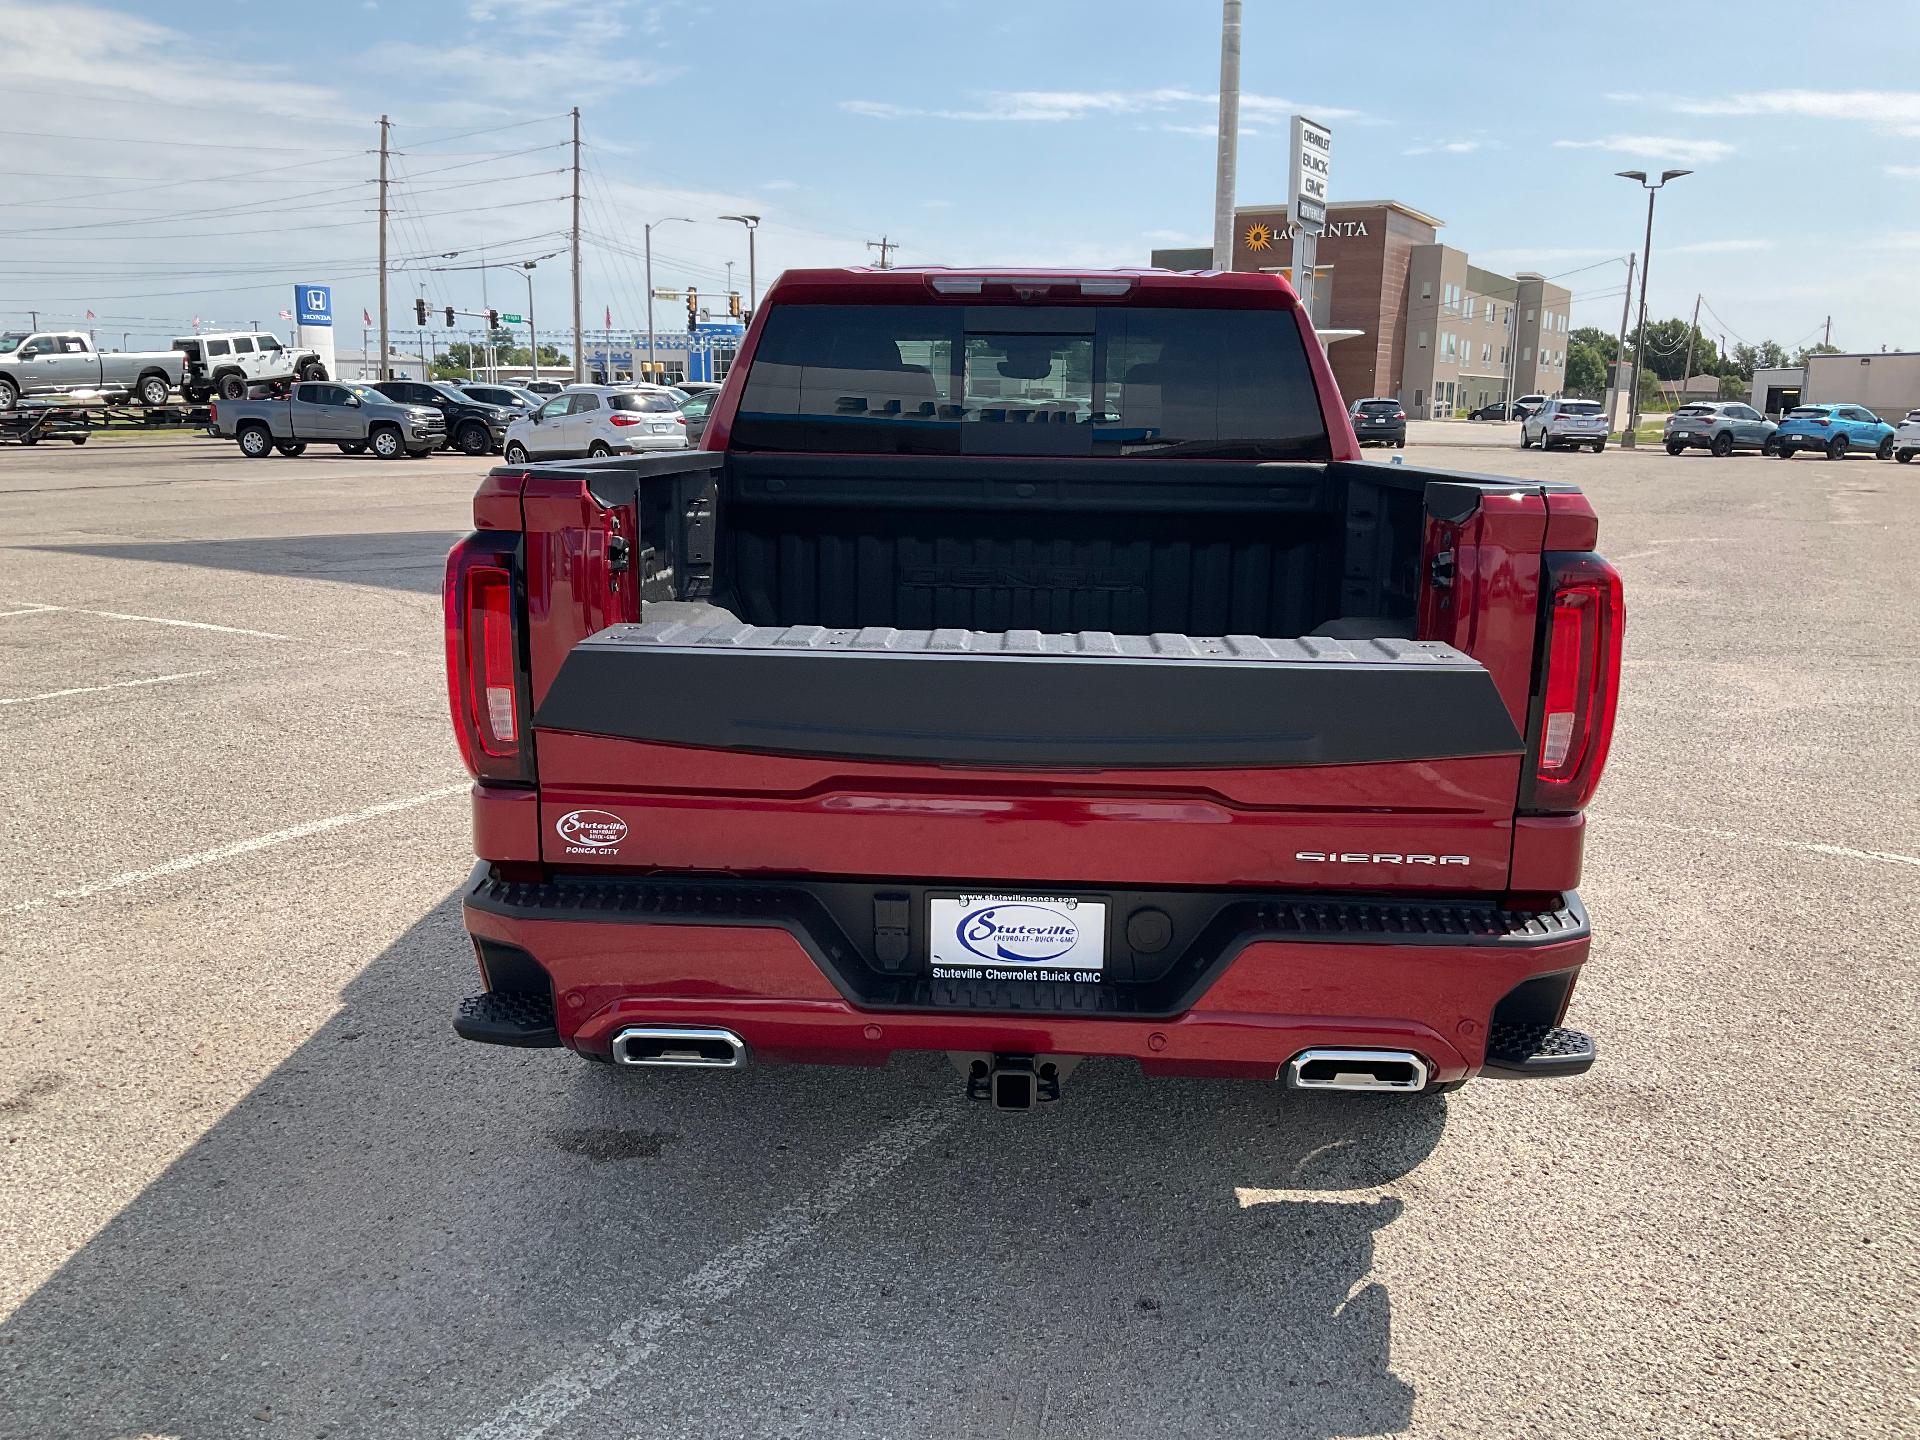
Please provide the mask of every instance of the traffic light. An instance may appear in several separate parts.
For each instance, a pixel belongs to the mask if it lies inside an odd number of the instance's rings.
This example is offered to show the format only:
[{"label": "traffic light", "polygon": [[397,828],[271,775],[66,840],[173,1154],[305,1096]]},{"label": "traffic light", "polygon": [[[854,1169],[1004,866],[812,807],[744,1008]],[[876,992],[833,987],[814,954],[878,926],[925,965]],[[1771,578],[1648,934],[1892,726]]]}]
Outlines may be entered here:
[{"label": "traffic light", "polygon": [[742,316],[741,300],[738,292],[729,292],[729,314],[731,318],[738,319]]},{"label": "traffic light", "polygon": [[422,298],[415,298],[416,326],[423,329],[427,323],[427,302]]},{"label": "traffic light", "polygon": [[489,329],[499,329],[499,310],[490,308],[486,314]]},{"label": "traffic light", "polygon": [[698,314],[697,289],[689,288],[686,295],[687,315],[687,329],[690,333],[696,331]]},{"label": "traffic light", "polygon": [[454,309],[450,304],[444,308],[444,323],[447,328],[452,328],[455,323],[455,316]]}]

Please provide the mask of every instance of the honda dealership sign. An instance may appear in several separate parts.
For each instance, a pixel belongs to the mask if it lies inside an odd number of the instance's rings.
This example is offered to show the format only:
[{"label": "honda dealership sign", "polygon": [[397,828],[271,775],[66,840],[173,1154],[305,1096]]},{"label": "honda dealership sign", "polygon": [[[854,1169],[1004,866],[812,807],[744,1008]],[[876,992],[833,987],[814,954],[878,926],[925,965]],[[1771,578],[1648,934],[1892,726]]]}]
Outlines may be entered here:
[{"label": "honda dealership sign", "polygon": [[1291,121],[1291,162],[1288,197],[1289,219],[1297,226],[1317,233],[1326,223],[1329,192],[1330,156],[1330,132],[1326,127],[1296,114]]},{"label": "honda dealership sign", "polygon": [[292,339],[295,347],[315,349],[330,376],[337,374],[330,286],[308,283],[294,286],[294,314],[296,318],[296,330]]}]

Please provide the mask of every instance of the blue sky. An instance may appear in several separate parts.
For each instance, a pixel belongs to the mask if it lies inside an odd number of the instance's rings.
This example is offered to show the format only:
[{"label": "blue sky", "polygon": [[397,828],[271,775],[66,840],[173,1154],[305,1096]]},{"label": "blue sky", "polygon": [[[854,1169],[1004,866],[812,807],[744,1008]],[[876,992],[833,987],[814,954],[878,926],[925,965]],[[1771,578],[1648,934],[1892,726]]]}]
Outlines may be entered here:
[{"label": "blue sky", "polygon": [[[463,3],[344,2],[332,7],[0,3],[0,92],[12,97],[0,186],[0,326],[97,314],[99,330],[157,339],[195,315],[222,326],[274,321],[293,281],[333,281],[345,348],[362,307],[373,308],[373,122],[390,113],[402,184],[392,247],[408,267],[389,289],[396,322],[423,289],[433,304],[480,305],[479,279],[420,267],[548,255],[567,219],[563,112],[581,106],[588,148],[586,312],[632,326],[642,310],[641,227],[648,218],[691,216],[656,233],[654,285],[716,292],[746,283],[744,234],[714,216],[758,212],[761,283],[786,265],[865,263],[867,240],[897,239],[900,263],[1142,264],[1155,245],[1205,241],[1211,225],[1218,5],[1043,0],[1018,6],[871,0],[467,0]],[[1835,341],[1848,348],[1920,347],[1920,8],[1901,0],[1853,4],[1785,4],[1608,6],[1605,24],[1516,5],[1497,28],[1409,4],[1328,8],[1303,25],[1298,6],[1247,4],[1240,201],[1282,199],[1287,114],[1297,108],[1333,125],[1336,198],[1397,198],[1446,220],[1442,237],[1487,264],[1565,276],[1579,324],[1618,325],[1624,254],[1640,245],[1643,198],[1615,169],[1687,166],[1660,201],[1650,299],[1652,315],[1685,314],[1703,291],[1709,333],[1803,343],[1832,315]],[[569,297],[563,256],[536,272],[541,328],[563,325]],[[1841,44],[1846,65],[1786,66],[1819,37]],[[487,282],[494,306],[521,309],[525,287],[503,274]]]}]

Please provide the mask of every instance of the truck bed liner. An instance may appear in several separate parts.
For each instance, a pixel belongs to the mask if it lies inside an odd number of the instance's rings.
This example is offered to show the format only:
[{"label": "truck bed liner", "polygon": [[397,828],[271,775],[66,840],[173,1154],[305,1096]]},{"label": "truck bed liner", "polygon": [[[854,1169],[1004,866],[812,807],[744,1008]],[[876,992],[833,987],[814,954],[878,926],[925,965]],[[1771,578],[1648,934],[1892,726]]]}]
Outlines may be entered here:
[{"label": "truck bed liner", "polygon": [[1289,766],[1407,761],[1519,753],[1522,741],[1485,667],[1447,644],[1408,640],[1064,633],[746,625],[715,609],[714,618],[613,626],[583,641],[569,654],[535,717],[541,728],[688,746],[932,764],[1114,768]]}]

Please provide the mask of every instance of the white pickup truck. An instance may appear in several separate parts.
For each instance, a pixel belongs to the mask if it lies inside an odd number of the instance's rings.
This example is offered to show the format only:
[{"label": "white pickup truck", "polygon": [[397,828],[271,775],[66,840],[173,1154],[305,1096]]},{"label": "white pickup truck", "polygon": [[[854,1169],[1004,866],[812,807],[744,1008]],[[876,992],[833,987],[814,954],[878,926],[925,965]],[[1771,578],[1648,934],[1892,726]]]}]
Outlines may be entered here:
[{"label": "white pickup truck", "polygon": [[165,406],[184,377],[185,357],[177,351],[121,353],[97,351],[85,332],[8,332],[0,334],[0,412],[12,410],[22,395],[96,390],[129,392],[143,407]]}]

